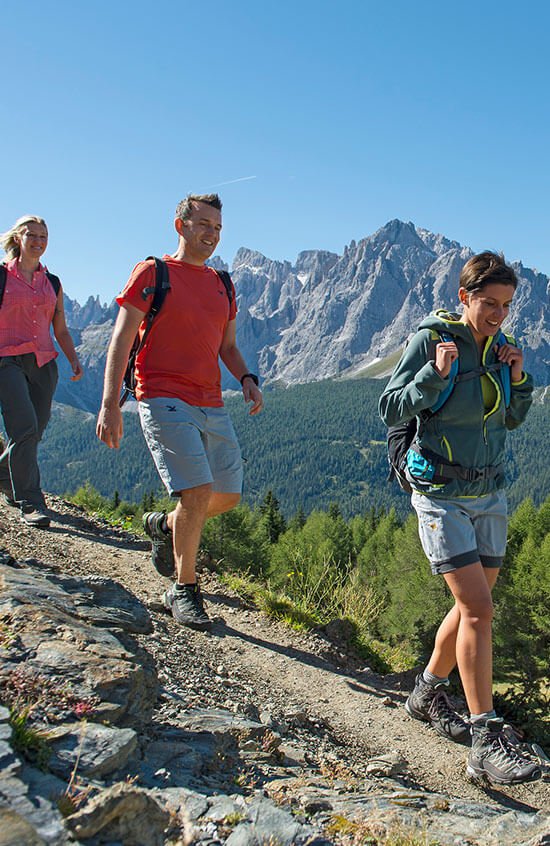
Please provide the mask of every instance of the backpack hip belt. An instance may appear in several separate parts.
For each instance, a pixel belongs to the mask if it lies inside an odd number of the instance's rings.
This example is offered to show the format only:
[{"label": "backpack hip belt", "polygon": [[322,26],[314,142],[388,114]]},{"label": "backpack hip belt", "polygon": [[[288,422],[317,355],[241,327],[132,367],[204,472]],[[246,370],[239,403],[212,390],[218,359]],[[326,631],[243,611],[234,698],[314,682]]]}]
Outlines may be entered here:
[{"label": "backpack hip belt", "polygon": [[437,484],[445,484],[449,481],[455,479],[471,482],[485,481],[496,477],[504,469],[502,464],[479,467],[466,467],[456,464],[446,463],[441,457],[426,451],[422,454],[416,444],[410,447],[407,454],[407,466],[412,476],[424,481],[428,481]]}]

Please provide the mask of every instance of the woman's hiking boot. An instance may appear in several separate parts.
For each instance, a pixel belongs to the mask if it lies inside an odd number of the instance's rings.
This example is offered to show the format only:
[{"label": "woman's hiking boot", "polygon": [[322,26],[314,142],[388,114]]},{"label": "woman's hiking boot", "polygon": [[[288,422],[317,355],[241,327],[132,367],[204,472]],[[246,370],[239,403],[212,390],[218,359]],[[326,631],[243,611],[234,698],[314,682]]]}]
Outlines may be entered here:
[{"label": "woman's hiking boot", "polygon": [[493,718],[483,722],[472,724],[472,745],[467,764],[467,773],[473,778],[479,780],[487,780],[499,784],[511,784],[536,780],[542,776],[542,770],[540,765],[524,756],[520,752],[517,745],[510,740],[506,733],[504,721],[500,718]]},{"label": "woman's hiking boot", "polygon": [[470,746],[471,739],[470,726],[453,708],[444,689],[449,685],[444,682],[432,686],[425,681],[421,673],[416,677],[414,689],[405,702],[405,708],[411,717],[430,723],[437,733],[455,742]]},{"label": "woman's hiking boot", "polygon": [[167,611],[171,611],[175,621],[180,624],[198,630],[209,630],[212,624],[204,608],[201,592],[197,584],[181,586],[174,585],[163,594],[163,604]]},{"label": "woman's hiking boot", "polygon": [[48,528],[50,525],[50,517],[46,514],[44,506],[40,504],[36,504],[25,501],[21,503],[21,521],[34,528]]},{"label": "woman's hiking boot", "polygon": [[174,575],[175,565],[172,534],[169,529],[167,533],[163,527],[165,524],[166,512],[148,512],[143,515],[142,521],[145,533],[151,538],[152,544],[152,562],[157,572],[163,576],[171,578]]}]

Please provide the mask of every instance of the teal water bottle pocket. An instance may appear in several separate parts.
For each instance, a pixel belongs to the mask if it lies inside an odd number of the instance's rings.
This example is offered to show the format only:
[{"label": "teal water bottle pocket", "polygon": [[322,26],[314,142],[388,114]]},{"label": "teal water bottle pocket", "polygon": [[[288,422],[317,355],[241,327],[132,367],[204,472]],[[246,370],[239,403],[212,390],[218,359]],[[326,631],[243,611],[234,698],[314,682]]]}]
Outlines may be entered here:
[{"label": "teal water bottle pocket", "polygon": [[433,479],[435,472],[435,468],[429,461],[412,449],[409,449],[407,456],[407,468],[413,477],[426,481],[430,481]]}]

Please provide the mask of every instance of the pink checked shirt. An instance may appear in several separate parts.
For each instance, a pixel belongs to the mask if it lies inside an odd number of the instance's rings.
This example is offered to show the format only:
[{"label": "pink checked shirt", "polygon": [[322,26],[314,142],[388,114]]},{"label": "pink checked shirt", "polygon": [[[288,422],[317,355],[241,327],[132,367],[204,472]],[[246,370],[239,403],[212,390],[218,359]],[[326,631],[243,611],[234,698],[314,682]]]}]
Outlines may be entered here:
[{"label": "pink checked shirt", "polygon": [[42,265],[38,269],[33,275],[32,284],[28,282],[19,271],[17,258],[6,263],[7,270],[6,283],[3,300],[0,309],[0,356],[14,356],[35,353],[37,365],[41,367],[57,356],[50,330],[56,306],[56,295]]}]

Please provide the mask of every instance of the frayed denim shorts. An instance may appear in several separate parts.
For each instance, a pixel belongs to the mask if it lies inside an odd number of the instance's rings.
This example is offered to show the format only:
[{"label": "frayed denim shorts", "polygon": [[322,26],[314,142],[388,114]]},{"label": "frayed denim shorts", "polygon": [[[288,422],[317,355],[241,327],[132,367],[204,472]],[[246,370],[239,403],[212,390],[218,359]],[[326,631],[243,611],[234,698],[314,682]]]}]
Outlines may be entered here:
[{"label": "frayed denim shorts", "polygon": [[221,493],[241,493],[243,476],[241,452],[230,417],[224,407],[194,407],[179,399],[156,397],[139,401],[138,408],[143,433],[161,479],[170,496],[178,496],[180,491],[206,484],[212,484],[212,490]]},{"label": "frayed denim shorts", "polygon": [[497,568],[502,566],[507,537],[507,505],[504,491],[499,491],[485,496],[470,498],[439,499],[412,492],[411,503],[417,514],[419,535],[423,549],[430,563],[433,574],[444,574],[480,561],[484,567]]}]

